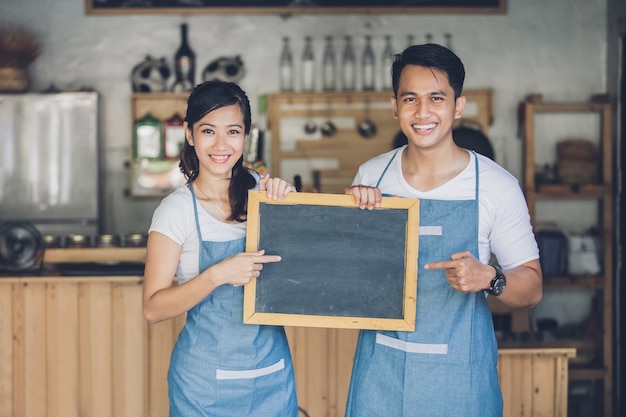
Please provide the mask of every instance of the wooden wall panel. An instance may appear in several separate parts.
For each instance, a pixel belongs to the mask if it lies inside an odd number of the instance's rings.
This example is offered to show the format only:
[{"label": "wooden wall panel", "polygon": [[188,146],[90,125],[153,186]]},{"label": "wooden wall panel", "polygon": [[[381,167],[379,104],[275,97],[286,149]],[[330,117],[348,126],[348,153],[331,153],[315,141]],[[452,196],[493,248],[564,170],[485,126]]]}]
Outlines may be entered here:
[{"label": "wooden wall panel", "polygon": [[17,388],[19,397],[23,399],[24,416],[46,416],[47,403],[46,405],[47,391],[46,334],[46,283],[28,283],[25,288],[23,306],[24,314],[22,346],[16,346],[16,349],[23,349],[23,362],[19,364],[24,368],[17,368],[16,372],[22,372],[25,377],[23,386]]},{"label": "wooden wall panel", "polygon": [[88,283],[82,282],[79,287],[79,358],[80,382],[79,408],[81,416],[102,417],[112,417],[112,406],[113,402],[112,393],[112,374],[113,370],[112,351],[112,297],[111,284],[107,282],[98,282]]},{"label": "wooden wall panel", "polygon": [[112,287],[113,301],[112,316],[114,333],[113,334],[113,417],[132,417],[143,416],[147,402],[147,370],[147,330],[142,308],[142,290],[141,281],[116,283]]},{"label": "wooden wall panel", "polygon": [[[142,318],[141,281],[138,277],[47,279],[39,277],[35,279],[21,278],[0,280],[0,417],[165,417],[169,416],[166,379],[171,350],[184,323],[184,316],[151,326]],[[293,357],[300,405],[312,417],[343,417],[358,330],[293,327],[287,327],[287,332]],[[505,401],[505,417],[567,416],[567,360],[573,355],[574,349],[506,349],[500,351],[500,380]]]},{"label": "wooden wall panel", "polygon": [[78,417],[78,390],[79,382],[78,363],[79,359],[78,344],[78,284],[74,282],[63,283],[55,282],[47,285],[46,290],[45,316],[46,373],[46,400],[48,417]]},{"label": "wooden wall panel", "polygon": [[13,349],[13,318],[12,286],[8,285],[0,286],[0,416],[13,416]]},{"label": "wooden wall panel", "polygon": [[565,348],[563,349],[501,349],[499,356],[499,375],[504,403],[504,417],[542,417],[546,416],[557,417],[567,417],[568,358],[575,356],[575,349]]}]

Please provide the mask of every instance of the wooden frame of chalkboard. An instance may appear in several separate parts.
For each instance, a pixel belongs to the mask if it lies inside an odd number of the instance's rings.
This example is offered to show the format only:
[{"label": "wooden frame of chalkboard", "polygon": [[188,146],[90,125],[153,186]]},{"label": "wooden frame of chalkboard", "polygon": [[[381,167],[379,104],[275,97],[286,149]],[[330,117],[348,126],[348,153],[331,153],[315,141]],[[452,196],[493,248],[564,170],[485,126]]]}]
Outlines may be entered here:
[{"label": "wooden frame of chalkboard", "polygon": [[291,193],[282,201],[268,199],[265,192],[249,190],[246,251],[264,249],[266,254],[281,255],[281,262],[264,264],[259,278],[253,279],[244,287],[243,322],[251,324],[259,324],[316,327],[414,331],[415,326],[419,232],[419,199],[384,197],[380,208],[373,210],[362,210],[354,202],[352,195],[312,193]]},{"label": "wooden frame of chalkboard", "polygon": [[395,13],[423,13],[434,14],[457,13],[492,14],[502,14],[506,12],[506,0],[324,0],[210,0],[86,0],[86,14],[90,15],[101,14],[196,14],[200,13],[209,14],[276,14],[280,15],[303,14],[362,13],[366,14]]}]

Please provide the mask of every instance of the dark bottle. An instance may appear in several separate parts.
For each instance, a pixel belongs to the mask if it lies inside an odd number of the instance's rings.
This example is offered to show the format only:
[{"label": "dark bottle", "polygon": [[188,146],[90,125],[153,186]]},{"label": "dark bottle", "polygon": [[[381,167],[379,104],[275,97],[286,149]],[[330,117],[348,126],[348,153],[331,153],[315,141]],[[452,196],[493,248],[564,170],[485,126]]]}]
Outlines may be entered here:
[{"label": "dark bottle", "polygon": [[181,25],[181,43],[175,54],[174,60],[175,62],[175,73],[176,79],[171,90],[175,92],[182,92],[191,91],[195,85],[195,53],[191,48],[188,41],[188,28],[186,22]]},{"label": "dark bottle", "polygon": [[286,36],[283,39],[283,47],[281,52],[279,64],[280,76],[280,87],[281,91],[294,91],[294,67],[293,56],[290,44],[290,38]]}]

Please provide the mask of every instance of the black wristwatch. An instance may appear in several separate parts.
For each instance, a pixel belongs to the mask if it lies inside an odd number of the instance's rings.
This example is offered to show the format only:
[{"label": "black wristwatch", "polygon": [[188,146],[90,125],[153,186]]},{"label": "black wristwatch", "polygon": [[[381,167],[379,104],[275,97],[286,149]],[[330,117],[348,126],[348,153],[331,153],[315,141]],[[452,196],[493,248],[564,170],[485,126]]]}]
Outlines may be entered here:
[{"label": "black wristwatch", "polygon": [[495,265],[491,265],[495,270],[495,276],[490,283],[490,287],[486,291],[489,295],[499,296],[504,290],[506,286],[506,278],[501,268]]}]

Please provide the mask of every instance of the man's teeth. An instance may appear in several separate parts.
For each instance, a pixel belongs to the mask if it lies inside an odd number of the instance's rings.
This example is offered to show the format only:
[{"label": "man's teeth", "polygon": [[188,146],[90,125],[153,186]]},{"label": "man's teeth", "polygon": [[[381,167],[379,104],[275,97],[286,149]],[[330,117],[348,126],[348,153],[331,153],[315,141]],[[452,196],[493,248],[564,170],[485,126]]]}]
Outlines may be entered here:
[{"label": "man's teeth", "polygon": [[432,124],[422,125],[412,125],[413,128],[417,130],[429,130],[435,128],[436,124],[434,123],[430,123]]}]

